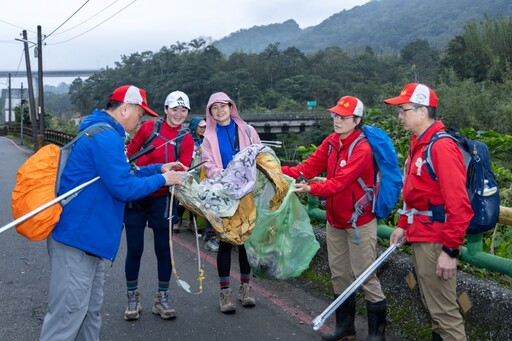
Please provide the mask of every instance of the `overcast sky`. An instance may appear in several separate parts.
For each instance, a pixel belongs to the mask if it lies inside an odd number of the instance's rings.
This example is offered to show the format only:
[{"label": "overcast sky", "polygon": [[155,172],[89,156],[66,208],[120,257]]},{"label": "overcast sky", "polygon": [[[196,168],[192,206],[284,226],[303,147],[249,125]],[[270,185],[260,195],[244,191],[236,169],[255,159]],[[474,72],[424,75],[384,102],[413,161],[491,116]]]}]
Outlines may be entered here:
[{"label": "overcast sky", "polygon": [[[160,0],[7,0],[3,2],[0,14],[0,70],[7,71],[26,70],[23,52],[23,43],[13,39],[21,37],[22,29],[27,30],[29,41],[37,42],[37,26],[41,24],[43,34],[48,36],[43,47],[43,70],[56,70],[102,68],[113,65],[121,56],[144,51],[158,52],[161,47],[173,45],[178,41],[187,43],[196,38],[203,37],[217,40],[241,29],[250,28],[256,25],[266,25],[274,23],[280,23],[293,18],[301,28],[314,26],[336,13],[368,2],[369,0],[189,0],[182,1]],[[37,62],[31,48],[31,63],[33,72],[37,70]],[[0,79],[0,87],[5,87],[6,79]]]}]

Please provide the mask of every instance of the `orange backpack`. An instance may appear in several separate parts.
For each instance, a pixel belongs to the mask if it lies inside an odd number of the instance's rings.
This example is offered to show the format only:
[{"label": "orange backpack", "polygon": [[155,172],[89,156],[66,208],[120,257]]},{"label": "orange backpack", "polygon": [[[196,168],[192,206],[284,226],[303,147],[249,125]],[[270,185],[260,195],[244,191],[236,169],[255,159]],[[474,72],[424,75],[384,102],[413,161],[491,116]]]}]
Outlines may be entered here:
[{"label": "orange backpack", "polygon": [[[53,144],[44,146],[28,159],[18,170],[16,176],[16,184],[12,194],[12,216],[17,219],[35,210],[57,198],[56,194],[60,186],[60,177],[65,166],[74,144],[84,135],[91,137],[101,130],[112,129],[107,123],[99,123],[91,126],[81,132],[70,142],[61,148]],[[36,241],[43,240],[48,237],[59,220],[64,205],[75,197],[70,195],[58,201],[59,205],[53,204],[39,213],[16,225],[16,231],[31,240]]]},{"label": "orange backpack", "polygon": [[[12,212],[15,219],[19,218],[56,198],[55,193],[60,152],[60,148],[54,144],[50,144],[45,146],[32,156],[21,166],[16,175],[16,185],[12,193]],[[46,239],[58,221],[62,210],[62,205],[53,205],[22,223],[16,225],[17,232],[34,241]]]}]

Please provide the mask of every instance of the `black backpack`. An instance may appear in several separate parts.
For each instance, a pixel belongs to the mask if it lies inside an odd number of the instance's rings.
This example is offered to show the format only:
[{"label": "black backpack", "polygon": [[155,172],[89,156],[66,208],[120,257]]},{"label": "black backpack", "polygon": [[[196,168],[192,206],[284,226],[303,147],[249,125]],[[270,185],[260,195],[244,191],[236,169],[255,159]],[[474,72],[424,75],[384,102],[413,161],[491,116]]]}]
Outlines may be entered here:
[{"label": "black backpack", "polygon": [[425,151],[424,158],[426,162],[426,167],[431,177],[437,182],[437,178],[432,161],[432,148],[435,142],[442,138],[450,138],[457,143],[463,154],[467,175],[466,187],[468,195],[474,214],[467,230],[467,234],[474,234],[486,232],[494,228],[497,223],[500,209],[500,198],[497,183],[491,166],[489,149],[483,142],[468,139],[460,130],[452,128],[444,132],[436,133],[431,139]]},{"label": "black backpack", "polygon": [[160,118],[159,120],[155,121],[153,129],[151,133],[142,145],[140,150],[144,150],[158,137],[164,139],[167,143],[171,143],[174,147],[174,151],[175,161],[178,161],[179,159],[181,144],[185,136],[189,133],[189,129],[182,127],[178,132],[177,136],[174,141],[168,139],[160,134],[161,129],[163,124],[164,118]]}]

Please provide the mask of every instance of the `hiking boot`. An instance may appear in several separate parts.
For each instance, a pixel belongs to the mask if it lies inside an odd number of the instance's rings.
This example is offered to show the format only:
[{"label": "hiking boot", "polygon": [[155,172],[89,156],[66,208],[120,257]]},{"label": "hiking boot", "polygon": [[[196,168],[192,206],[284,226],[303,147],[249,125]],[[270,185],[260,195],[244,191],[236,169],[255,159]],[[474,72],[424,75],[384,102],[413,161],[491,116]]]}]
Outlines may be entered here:
[{"label": "hiking boot", "polygon": [[226,289],[221,289],[219,296],[219,300],[220,312],[228,314],[237,312],[233,301],[231,288],[224,288]]},{"label": "hiking boot", "polygon": [[240,287],[239,295],[239,299],[243,307],[254,307],[255,305],[255,299],[251,294],[251,286],[247,283],[242,283]]},{"label": "hiking boot", "polygon": [[204,249],[208,251],[217,252],[219,248],[219,244],[218,240],[214,237],[212,237],[205,243],[204,248]]},{"label": "hiking boot", "polygon": [[125,320],[135,320],[139,319],[141,308],[142,310],[141,304],[140,293],[137,289],[133,291],[128,291],[127,294],[128,303],[124,315]]},{"label": "hiking boot", "polygon": [[174,309],[172,309],[169,303],[169,296],[168,291],[160,291],[155,294],[154,302],[155,303],[152,309],[152,313],[158,315],[163,319],[172,319],[176,318],[176,313]]}]

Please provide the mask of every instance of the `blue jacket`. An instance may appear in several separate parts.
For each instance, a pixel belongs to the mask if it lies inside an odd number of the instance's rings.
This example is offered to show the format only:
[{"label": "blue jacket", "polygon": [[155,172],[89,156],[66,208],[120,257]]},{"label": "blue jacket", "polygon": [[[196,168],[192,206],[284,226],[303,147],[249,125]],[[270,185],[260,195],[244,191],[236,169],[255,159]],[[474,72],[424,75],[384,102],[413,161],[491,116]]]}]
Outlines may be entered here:
[{"label": "blue jacket", "polygon": [[165,179],[160,173],[161,164],[157,164],[139,168],[133,175],[125,154],[124,143],[125,133],[123,127],[104,111],[96,110],[80,124],[80,131],[95,123],[104,122],[108,123],[113,129],[103,129],[92,137],[85,136],[76,141],[63,172],[58,193],[60,195],[100,175],[100,180],[86,187],[72,200],[64,207],[59,221],[52,232],[53,238],[62,243],[109,260],[114,260],[120,244],[125,202],[132,201],[145,197],[165,185]]}]

